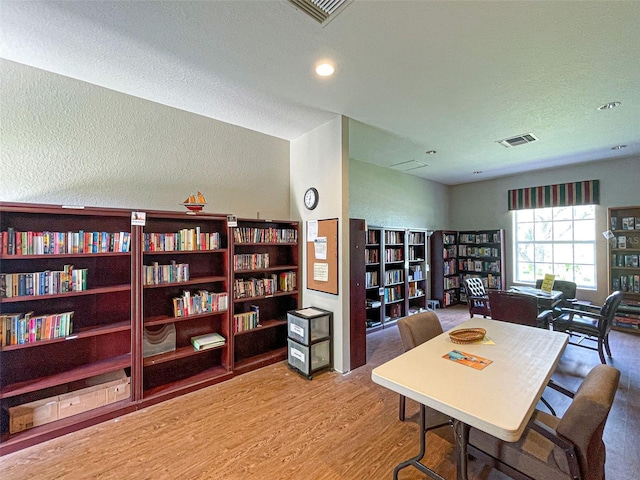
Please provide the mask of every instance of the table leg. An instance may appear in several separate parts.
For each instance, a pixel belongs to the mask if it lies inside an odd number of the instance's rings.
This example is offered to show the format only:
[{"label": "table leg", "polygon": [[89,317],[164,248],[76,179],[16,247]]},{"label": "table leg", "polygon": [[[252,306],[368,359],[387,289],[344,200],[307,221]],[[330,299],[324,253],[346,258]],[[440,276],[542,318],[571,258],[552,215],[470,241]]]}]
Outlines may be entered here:
[{"label": "table leg", "polygon": [[468,480],[467,466],[468,460],[467,448],[470,426],[458,420],[454,420],[453,424],[455,439],[455,444],[457,460],[457,480]]},{"label": "table leg", "polygon": [[393,479],[398,480],[398,474],[400,470],[408,466],[413,466],[417,469],[426,474],[431,478],[435,480],[445,480],[444,478],[420,462],[426,453],[426,407],[422,403],[420,406],[420,429],[419,433],[420,437],[420,452],[414,457],[398,464],[394,469],[393,475]]}]

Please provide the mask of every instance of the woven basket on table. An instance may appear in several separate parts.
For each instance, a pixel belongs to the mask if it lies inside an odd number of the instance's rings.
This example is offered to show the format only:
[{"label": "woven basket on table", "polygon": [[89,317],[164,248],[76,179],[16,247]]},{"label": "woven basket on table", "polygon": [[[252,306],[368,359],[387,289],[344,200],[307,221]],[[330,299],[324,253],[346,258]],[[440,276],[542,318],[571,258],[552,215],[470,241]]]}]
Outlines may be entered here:
[{"label": "woven basket on table", "polygon": [[476,342],[482,340],[486,334],[486,330],[481,328],[470,328],[468,329],[463,329],[455,330],[449,333],[450,338],[453,343],[460,344],[467,344]]}]

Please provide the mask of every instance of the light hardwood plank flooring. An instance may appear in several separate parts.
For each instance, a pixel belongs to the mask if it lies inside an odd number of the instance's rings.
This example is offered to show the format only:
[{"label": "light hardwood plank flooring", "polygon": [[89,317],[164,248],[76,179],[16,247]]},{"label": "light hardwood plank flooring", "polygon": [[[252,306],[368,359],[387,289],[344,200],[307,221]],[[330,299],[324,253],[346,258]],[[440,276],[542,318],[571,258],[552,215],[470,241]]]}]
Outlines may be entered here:
[{"label": "light hardwood plank flooring", "polygon": [[[390,328],[368,335],[368,364],[345,375],[326,370],[309,381],[289,369],[284,362],[243,375],[222,383],[0,458],[0,476],[3,480],[32,479],[218,479],[222,480],[267,479],[360,480],[391,479],[394,465],[414,455],[418,449],[417,404],[407,399],[407,422],[397,420],[398,396],[370,381],[372,368],[401,353],[402,348],[397,328]],[[611,342],[614,358],[612,364],[622,371],[622,380],[605,432],[607,448],[607,478],[611,480],[634,480],[640,468],[640,369],[636,357],[640,351],[640,335],[613,332]],[[427,464],[448,479],[455,479],[455,466],[449,428],[445,428],[428,434]],[[556,376],[559,381],[575,388],[587,372],[599,362],[596,352],[568,346]],[[466,308],[461,306],[437,311],[445,330],[469,318]],[[476,462],[470,462],[471,480],[498,480],[506,477]],[[568,402],[557,393],[546,391],[545,396],[562,414]],[[412,467],[401,471],[400,480],[415,480],[427,478]]]}]

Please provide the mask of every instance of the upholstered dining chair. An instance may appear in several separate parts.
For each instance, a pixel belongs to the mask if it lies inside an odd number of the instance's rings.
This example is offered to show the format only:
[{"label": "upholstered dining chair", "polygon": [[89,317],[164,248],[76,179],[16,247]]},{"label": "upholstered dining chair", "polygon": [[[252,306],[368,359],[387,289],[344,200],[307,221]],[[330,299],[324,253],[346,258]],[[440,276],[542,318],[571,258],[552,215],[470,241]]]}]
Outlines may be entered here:
[{"label": "upholstered dining chair", "polygon": [[603,433],[619,382],[620,372],[609,365],[598,365],[589,372],[575,394],[571,403],[562,418],[536,410],[518,442],[505,442],[475,428],[470,428],[468,453],[482,462],[502,471],[514,479],[575,480],[605,480],[605,467],[606,449],[603,439]]},{"label": "upholstered dining chair", "polygon": [[[426,312],[422,312],[399,319],[397,323],[403,346],[405,352],[410,350],[444,332],[435,312],[431,311]],[[404,422],[406,400],[405,396],[400,395],[399,408],[399,419]]]},{"label": "upholstered dining chair", "polygon": [[[598,351],[601,363],[606,365],[606,361],[603,350],[606,350],[607,356],[612,357],[609,342],[609,335],[615,315],[617,309],[621,302],[623,295],[621,291],[616,291],[608,296],[601,307],[589,305],[582,305],[580,310],[568,308],[562,308],[562,315],[552,320],[552,326],[554,330],[566,332],[571,335],[569,344]],[[582,343],[585,339],[596,342],[597,346],[594,346]],[[580,340],[578,341],[572,340],[576,335]]]},{"label": "upholstered dining chair", "polygon": [[476,314],[483,315],[484,318],[491,316],[489,299],[486,293],[483,282],[480,278],[470,277],[464,280],[468,307],[471,319]]},{"label": "upholstered dining chair", "polygon": [[548,310],[538,313],[538,305],[535,297],[526,295],[499,290],[490,290],[488,294],[489,300],[491,307],[491,319],[515,323],[548,329],[552,318],[552,311]]}]

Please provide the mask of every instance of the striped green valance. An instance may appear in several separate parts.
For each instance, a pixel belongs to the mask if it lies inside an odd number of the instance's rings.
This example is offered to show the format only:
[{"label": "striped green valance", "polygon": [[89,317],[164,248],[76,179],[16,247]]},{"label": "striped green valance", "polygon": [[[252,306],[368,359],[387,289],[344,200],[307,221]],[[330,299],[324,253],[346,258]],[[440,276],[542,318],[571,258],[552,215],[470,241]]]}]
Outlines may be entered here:
[{"label": "striped green valance", "polygon": [[600,204],[599,189],[599,180],[590,180],[578,182],[533,187],[509,190],[508,195],[508,206],[509,210],[513,210],[565,206],[570,206],[596,204]]}]

